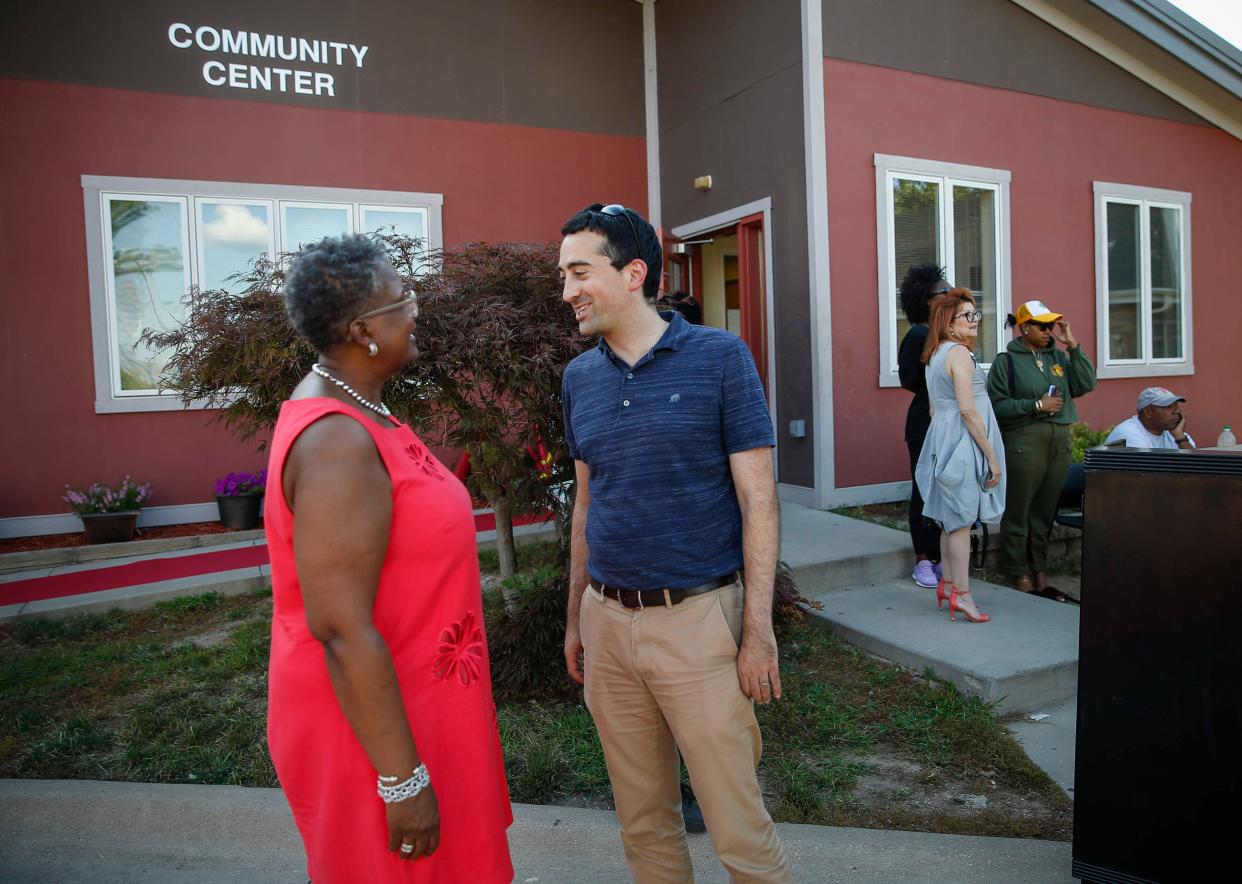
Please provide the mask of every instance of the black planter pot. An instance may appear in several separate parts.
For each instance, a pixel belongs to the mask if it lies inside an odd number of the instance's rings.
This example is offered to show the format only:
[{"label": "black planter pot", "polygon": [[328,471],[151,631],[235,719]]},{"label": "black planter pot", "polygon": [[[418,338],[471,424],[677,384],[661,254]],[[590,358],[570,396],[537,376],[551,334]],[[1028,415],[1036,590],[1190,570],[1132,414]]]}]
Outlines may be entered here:
[{"label": "black planter pot", "polygon": [[140,511],[124,511],[109,513],[89,513],[80,515],[89,544],[97,544],[127,542],[134,539],[137,519]]},{"label": "black planter pot", "polygon": [[260,517],[260,510],[263,496],[258,494],[251,495],[223,496],[216,497],[221,522],[224,526],[233,530],[252,530],[258,528]]}]

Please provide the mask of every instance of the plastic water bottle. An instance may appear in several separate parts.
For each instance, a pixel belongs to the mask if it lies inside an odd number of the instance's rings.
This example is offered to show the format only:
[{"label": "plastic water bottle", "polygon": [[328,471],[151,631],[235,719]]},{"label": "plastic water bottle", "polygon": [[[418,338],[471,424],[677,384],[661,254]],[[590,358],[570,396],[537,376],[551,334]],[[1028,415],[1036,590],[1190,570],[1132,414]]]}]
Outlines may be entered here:
[{"label": "plastic water bottle", "polygon": [[1236,439],[1229,425],[1225,425],[1221,433],[1218,437],[1216,445],[1220,448],[1231,448],[1237,445]]}]

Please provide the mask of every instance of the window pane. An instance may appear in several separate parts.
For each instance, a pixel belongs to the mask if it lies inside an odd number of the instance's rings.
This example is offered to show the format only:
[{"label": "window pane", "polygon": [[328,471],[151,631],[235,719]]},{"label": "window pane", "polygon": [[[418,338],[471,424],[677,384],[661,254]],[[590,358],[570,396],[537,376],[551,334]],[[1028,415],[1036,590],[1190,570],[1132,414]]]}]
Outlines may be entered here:
[{"label": "window pane", "polygon": [[237,292],[243,287],[239,283],[227,281],[230,275],[247,272],[257,257],[272,251],[272,237],[270,207],[266,204],[237,204],[199,201],[201,252],[202,258],[199,283],[201,289],[222,289]]},{"label": "window pane", "polygon": [[1180,209],[1153,206],[1150,210],[1152,352],[1153,358],[1179,358],[1183,357],[1182,334],[1181,225]]},{"label": "window pane", "polygon": [[939,251],[939,197],[940,187],[939,183],[895,178],[893,182],[893,192],[895,276],[894,280],[895,314],[897,318],[897,342],[900,343],[910,326],[901,310],[899,290],[901,281],[910,267],[927,263],[942,263]]},{"label": "window pane", "polygon": [[156,391],[168,357],[167,353],[157,353],[137,342],[144,329],[173,330],[186,317],[182,300],[189,286],[184,200],[124,197],[106,197],[110,214],[111,264],[110,269],[115,315],[118,377],[121,391]]},{"label": "window pane", "polygon": [[316,242],[328,236],[337,236],[351,232],[350,207],[329,207],[284,205],[283,245],[284,251],[296,251],[304,245]]},{"label": "window pane", "polygon": [[426,240],[424,213],[420,210],[405,210],[397,208],[377,208],[363,207],[363,232],[369,233],[378,231],[382,228],[384,233],[393,233],[421,240]]},{"label": "window pane", "polygon": [[1108,267],[1108,347],[1110,359],[1143,359],[1141,318],[1140,225],[1139,206],[1133,204],[1106,202],[1107,263]]},{"label": "window pane", "polygon": [[974,353],[980,363],[990,363],[998,351],[997,340],[997,253],[996,230],[996,192],[990,189],[954,185],[953,192],[954,285],[971,289],[978,308],[983,314]]}]

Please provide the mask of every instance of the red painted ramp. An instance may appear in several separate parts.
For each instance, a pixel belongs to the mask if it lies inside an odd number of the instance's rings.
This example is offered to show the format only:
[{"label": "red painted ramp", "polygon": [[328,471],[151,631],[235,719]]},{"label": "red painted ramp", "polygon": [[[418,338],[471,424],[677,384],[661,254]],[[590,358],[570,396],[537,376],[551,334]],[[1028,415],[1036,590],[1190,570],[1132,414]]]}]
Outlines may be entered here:
[{"label": "red painted ramp", "polygon": [[256,566],[269,563],[266,544],[230,550],[200,553],[166,558],[154,558],[138,562],[0,584],[0,605],[8,605],[141,585],[156,582]]}]

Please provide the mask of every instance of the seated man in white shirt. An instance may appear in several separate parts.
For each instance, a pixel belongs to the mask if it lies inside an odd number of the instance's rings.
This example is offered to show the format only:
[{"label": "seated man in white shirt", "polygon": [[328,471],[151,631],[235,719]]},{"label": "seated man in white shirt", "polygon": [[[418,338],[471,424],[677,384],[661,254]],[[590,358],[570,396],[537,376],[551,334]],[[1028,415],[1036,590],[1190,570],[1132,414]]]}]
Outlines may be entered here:
[{"label": "seated man in white shirt", "polygon": [[1185,430],[1186,420],[1179,407],[1186,399],[1162,387],[1150,387],[1142,391],[1137,400],[1137,414],[1120,423],[1110,432],[1104,444],[1111,444],[1124,439],[1126,447],[1153,449],[1192,449],[1196,447],[1194,441]]}]

